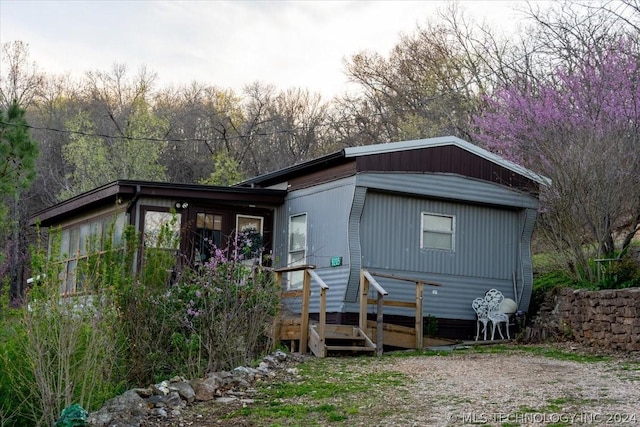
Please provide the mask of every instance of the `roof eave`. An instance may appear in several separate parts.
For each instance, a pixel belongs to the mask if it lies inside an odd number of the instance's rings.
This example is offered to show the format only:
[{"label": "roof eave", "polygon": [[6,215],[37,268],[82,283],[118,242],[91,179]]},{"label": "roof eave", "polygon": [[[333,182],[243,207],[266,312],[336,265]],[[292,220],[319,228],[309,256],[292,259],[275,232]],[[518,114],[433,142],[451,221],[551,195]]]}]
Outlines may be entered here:
[{"label": "roof eave", "polygon": [[243,187],[269,182],[273,182],[278,180],[282,181],[295,174],[300,171],[328,162],[334,161],[341,158],[345,158],[345,150],[341,150],[324,156],[282,169],[271,172],[243,181],[235,185]]},{"label": "roof eave", "polygon": [[233,196],[244,195],[247,202],[252,202],[254,197],[256,203],[276,206],[282,202],[286,194],[285,190],[260,189],[231,187],[209,186],[189,184],[175,184],[159,182],[124,180],[119,180],[81,194],[38,212],[31,216],[29,221],[30,225],[40,224],[46,228],[60,218],[72,213],[114,203],[121,199],[130,200],[134,195],[143,196],[166,197],[193,199],[214,199],[224,201],[235,201],[239,199]]}]

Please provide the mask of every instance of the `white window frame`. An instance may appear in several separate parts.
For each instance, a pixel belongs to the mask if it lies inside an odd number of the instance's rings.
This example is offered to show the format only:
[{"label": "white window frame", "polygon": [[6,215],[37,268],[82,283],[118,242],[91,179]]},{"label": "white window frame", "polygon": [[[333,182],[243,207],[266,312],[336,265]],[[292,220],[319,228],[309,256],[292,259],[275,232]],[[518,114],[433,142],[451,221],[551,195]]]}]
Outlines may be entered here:
[{"label": "white window frame", "polygon": [[[308,216],[306,212],[289,215],[287,239],[288,262],[288,266],[306,265],[307,257],[308,227]],[[292,248],[292,234],[293,232],[292,219],[304,217],[304,243],[299,247]],[[293,290],[302,289],[303,284],[304,272],[302,271],[288,273],[287,290]]]},{"label": "white window frame", "polygon": [[[437,250],[454,252],[456,248],[455,242],[456,240],[456,215],[428,212],[421,212],[420,221],[421,226],[420,229],[420,250]],[[427,246],[425,239],[425,233],[430,233],[445,236],[450,236],[450,247],[436,246],[435,245]],[[451,219],[451,226],[450,230],[445,230],[434,228],[429,228],[426,220],[434,217],[443,218],[447,218]]]}]

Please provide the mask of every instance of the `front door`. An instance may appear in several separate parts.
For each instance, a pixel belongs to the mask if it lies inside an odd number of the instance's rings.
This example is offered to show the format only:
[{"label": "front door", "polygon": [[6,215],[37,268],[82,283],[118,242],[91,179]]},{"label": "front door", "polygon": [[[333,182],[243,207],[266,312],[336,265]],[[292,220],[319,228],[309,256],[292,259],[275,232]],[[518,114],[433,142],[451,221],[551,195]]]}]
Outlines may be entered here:
[{"label": "front door", "polygon": [[220,212],[205,210],[198,210],[195,215],[195,223],[193,228],[191,241],[194,243],[192,247],[193,253],[192,260],[204,262],[210,258],[215,248],[221,248],[227,244],[223,239],[223,231],[224,215]]}]

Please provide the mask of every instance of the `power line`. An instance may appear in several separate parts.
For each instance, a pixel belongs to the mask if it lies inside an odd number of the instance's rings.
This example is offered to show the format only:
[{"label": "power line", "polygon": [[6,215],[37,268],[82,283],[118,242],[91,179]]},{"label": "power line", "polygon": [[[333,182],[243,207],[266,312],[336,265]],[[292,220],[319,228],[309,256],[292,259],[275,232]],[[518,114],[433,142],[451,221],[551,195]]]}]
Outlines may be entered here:
[{"label": "power line", "polygon": [[[0,121],[0,124],[4,125],[28,128],[33,130],[57,132],[58,133],[92,137],[97,137],[111,139],[121,139],[135,141],[166,142],[208,142],[212,140],[211,138],[169,138],[147,137],[136,137],[124,135],[119,136],[100,133],[92,133],[88,132],[54,128],[41,126],[36,126],[25,124],[11,123]],[[298,128],[284,129],[280,129],[268,132],[254,132],[249,135],[244,135],[226,136],[223,138],[227,140],[234,139],[239,139],[248,138],[254,136],[268,136],[285,133],[291,133],[304,128],[300,127]],[[322,127],[332,125],[328,123],[322,123],[315,126]]]},{"label": "power line", "polygon": [[[147,137],[136,137],[124,135],[112,135],[101,133],[95,133],[55,128],[43,126],[37,126],[21,123],[13,123],[0,121],[0,125],[5,125],[25,128],[34,130],[55,132],[57,133],[74,135],[112,139],[121,139],[133,141],[168,142],[182,143],[183,142],[202,142],[207,143],[214,138],[169,138]],[[254,136],[271,136],[279,134],[293,133],[310,127],[301,126],[287,129],[278,129],[267,132],[252,132],[247,135],[224,136],[222,139],[226,140],[243,139],[250,138]],[[335,121],[327,121],[316,124],[313,128],[327,127],[359,120],[359,116],[354,118]],[[364,117],[371,118],[384,115],[381,113],[374,113]],[[401,111],[396,108],[395,112]]]}]

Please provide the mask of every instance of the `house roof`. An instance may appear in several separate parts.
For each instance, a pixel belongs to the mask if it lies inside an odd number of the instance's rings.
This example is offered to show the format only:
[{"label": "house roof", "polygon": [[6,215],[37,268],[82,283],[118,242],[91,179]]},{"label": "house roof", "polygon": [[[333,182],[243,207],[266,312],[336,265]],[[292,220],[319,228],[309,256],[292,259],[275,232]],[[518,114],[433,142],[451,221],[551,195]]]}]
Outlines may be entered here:
[{"label": "house roof", "polygon": [[282,204],[287,191],[279,190],[201,185],[129,180],[118,180],[81,194],[38,212],[31,216],[30,221],[31,226],[38,223],[44,227],[54,225],[62,220],[82,211],[126,202],[137,197],[146,196],[173,198],[192,200],[205,200],[220,201],[237,204],[251,204],[271,206]]},{"label": "house roof", "polygon": [[434,138],[386,143],[355,147],[347,147],[340,151],[315,159],[269,173],[241,182],[238,186],[269,186],[303,174],[309,173],[333,166],[337,166],[351,161],[355,158],[374,155],[448,146],[455,146],[490,162],[542,185],[550,185],[549,179],[473,144],[454,136],[445,136]]}]

